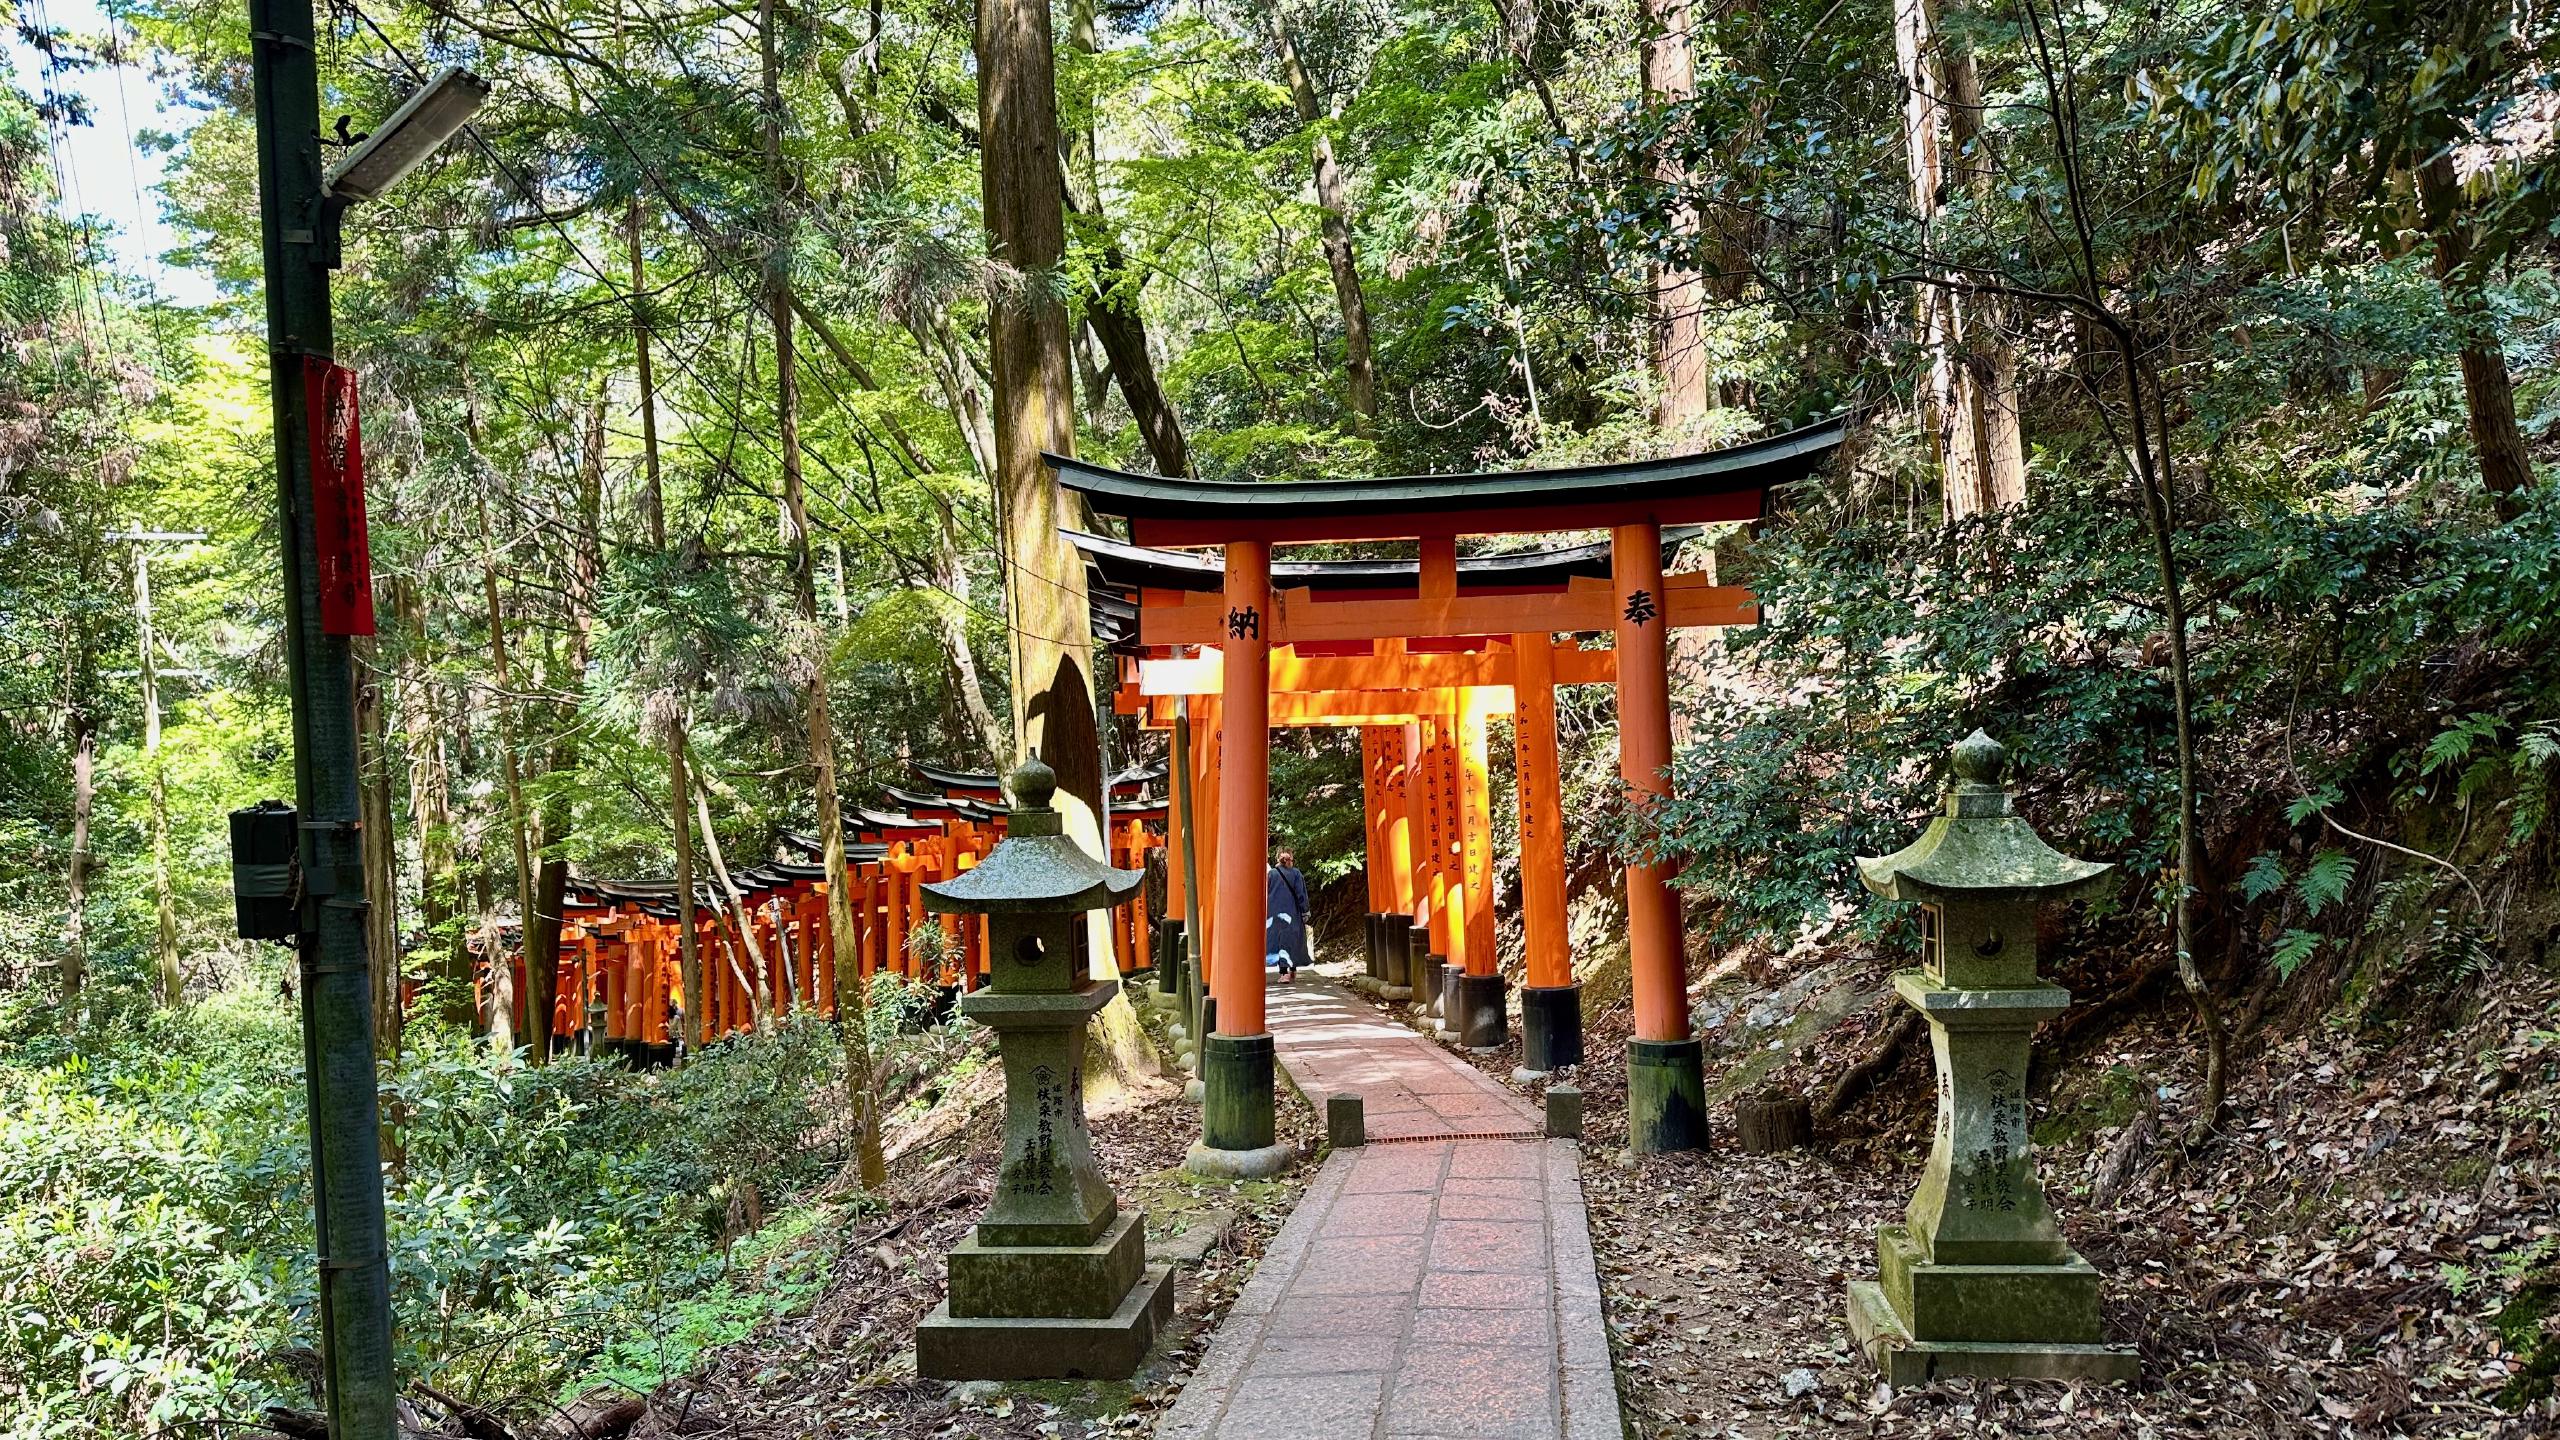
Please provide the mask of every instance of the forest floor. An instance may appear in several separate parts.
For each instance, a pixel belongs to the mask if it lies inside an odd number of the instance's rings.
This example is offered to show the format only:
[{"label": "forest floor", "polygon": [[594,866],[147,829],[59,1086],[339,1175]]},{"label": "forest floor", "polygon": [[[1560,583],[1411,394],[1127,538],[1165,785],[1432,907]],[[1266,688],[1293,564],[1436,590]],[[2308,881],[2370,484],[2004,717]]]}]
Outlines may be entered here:
[{"label": "forest floor", "polygon": [[[2376,1029],[2325,1018],[2252,1032],[2236,1050],[2231,1109],[2217,1135],[2190,1155],[2173,1142],[2195,1068],[2182,1009],[2146,1008],[2069,1060],[2035,1111],[2042,1174],[2070,1239],[2107,1277],[2107,1338],[2141,1352],[2144,1380],[2133,1387],[1958,1380],[1894,1393],[1880,1386],[1844,1326],[1846,1283],[1872,1273],[1874,1228],[1897,1218],[1919,1171],[1930,1100],[1925,1046],[1907,1049],[1825,1147],[1760,1157],[1730,1150],[1633,1160],[1624,1152],[1623,1014],[1602,1018],[1574,1080],[1588,1096],[1583,1176],[1628,1433],[1643,1437],[2066,1435],[2131,1440],[2182,1436],[2511,1438],[2560,1433],[2560,1403],[2544,1395],[2516,1408],[2537,1354],[2545,1387],[2560,1359],[2560,1175],[2560,980],[2522,968],[2477,987],[2459,1024]],[[1154,1361],[1129,1383],[955,1386],[914,1376],[912,1326],[942,1295],[941,1260],[986,1204],[998,1157],[994,1069],[891,1132],[898,1150],[888,1202],[850,1205],[803,1241],[832,1251],[824,1289],[657,1393],[636,1435],[991,1437],[1142,1435],[1153,1430],[1312,1170],[1264,1185],[1202,1185],[1177,1169],[1199,1121],[1170,1082],[1147,1083],[1094,1119],[1096,1146],[1126,1206],[1146,1210],[1152,1235],[1206,1247],[1180,1274],[1178,1317]],[[1799,985],[1787,1003],[1823,1023],[1791,1030],[1778,1067],[1763,1027],[1711,1041],[1711,1094],[1834,1073],[1873,1049],[1893,1015],[1884,1005],[1843,1007]],[[1284,1122],[1312,1156],[1314,1118],[1290,1102]],[[1508,1083],[1517,1046],[1472,1061]]]},{"label": "forest floor", "polygon": [[[891,1183],[885,1200],[843,1205],[835,1222],[811,1227],[804,1243],[830,1251],[827,1282],[808,1305],[768,1320],[694,1373],[660,1387],[632,1437],[692,1435],[758,1440],[857,1437],[867,1440],[961,1440],[1146,1434],[1198,1361],[1210,1336],[1314,1170],[1309,1163],[1274,1181],[1231,1184],[1192,1180],[1178,1169],[1199,1128],[1198,1108],[1182,1099],[1179,1074],[1145,1081],[1091,1116],[1095,1148],[1125,1210],[1143,1210],[1154,1256],[1178,1259],[1176,1315],[1146,1368],[1126,1382],[1054,1382],[956,1386],[914,1374],[914,1326],[944,1295],[943,1260],[987,1207],[1001,1157],[1002,1074],[990,1063],[937,1104],[890,1124]],[[1312,1116],[1283,1097],[1283,1133],[1311,1157],[1317,1140]]]},{"label": "forest floor", "polygon": [[[1755,1157],[1730,1150],[1729,1112],[1719,1109],[1715,1151],[1632,1160],[1624,1151],[1624,1013],[1603,1019],[1573,1080],[1587,1095],[1583,1177],[1629,1434],[1646,1437],[2059,1435],[2150,1440],[2176,1436],[2359,1437],[2403,1435],[2506,1437],[2560,1433],[2560,1405],[2546,1396],[2520,1410],[2497,1403],[2520,1379],[2537,1329],[2546,1389],[2560,1310],[2560,1172],[2553,1151],[2560,1100],[2560,983],[2532,971],[2505,976],[2455,1034],[2416,1025],[2400,1047],[2330,1024],[2240,1047],[2227,1121],[2192,1157],[2155,1137],[2180,1123],[2181,1083],[2195,1072],[2182,1010],[2145,1013],[2075,1060],[2037,1112],[2043,1177],[2071,1241],[2105,1274],[2108,1339],[2141,1352],[2140,1385],[1951,1381],[1895,1393],[1880,1385],[1845,1327],[1846,1284],[1875,1272],[1874,1229],[1898,1218],[1920,1169],[1930,1105],[1925,1046],[1910,1047],[1843,1139],[1826,1148]],[[1872,1048],[1892,1016],[1879,1006],[1829,1025],[1794,1057],[1810,1074],[1833,1073]],[[1711,1047],[1710,1092],[1739,1068],[1761,1084],[1767,1043]],[[1518,1060],[1516,1043],[1472,1060],[1505,1081]],[[2111,1158],[2126,1177],[2103,1204],[2090,1191]]]}]

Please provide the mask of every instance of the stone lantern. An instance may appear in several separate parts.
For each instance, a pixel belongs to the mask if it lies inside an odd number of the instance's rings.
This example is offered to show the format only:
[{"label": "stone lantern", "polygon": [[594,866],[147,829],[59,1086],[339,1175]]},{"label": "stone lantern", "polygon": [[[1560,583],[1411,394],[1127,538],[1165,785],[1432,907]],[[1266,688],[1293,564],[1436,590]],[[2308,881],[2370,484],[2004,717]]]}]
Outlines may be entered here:
[{"label": "stone lantern", "polygon": [[1944,811],[1914,844],[1888,857],[1858,859],[1861,881],[1879,896],[1921,903],[1925,919],[1923,965],[1896,974],[1894,988],[1929,1024],[1937,1081],[1937,1115],[1932,1149],[1903,1223],[1879,1230],[1880,1279],[1850,1285],[1850,1328],[1893,1386],[1943,1375],[2132,1379],[2137,1370],[2134,1352],[2100,1345],[2100,1276],[2063,1240],[2034,1171],[2025,1087],[2034,1028],[2068,1008],[2070,994],[2037,974],[2038,906],[2093,895],[2113,884],[2112,866],[2069,858],[2050,848],[2011,806],[2005,749],[1979,730],[1955,746]]},{"label": "stone lantern", "polygon": [[1083,1103],[1083,1064],[1088,1021],[1118,992],[1118,982],[1090,978],[1085,913],[1127,902],[1143,882],[1142,872],[1106,867],[1063,834],[1062,817],[1051,805],[1057,776],[1035,756],[1008,777],[1014,803],[1006,836],[982,862],[952,879],[922,886],[928,911],[986,916],[992,969],[987,986],[961,1000],[963,1014],[996,1030],[1006,1089],[1002,1167],[992,1202],[973,1232],[948,1257],[949,1296],[917,1328],[918,1374],[945,1379],[1125,1378],[1140,1365],[1173,1305],[1170,1267],[1147,1267],[1142,1214],[1122,1212],[1092,1152]]}]

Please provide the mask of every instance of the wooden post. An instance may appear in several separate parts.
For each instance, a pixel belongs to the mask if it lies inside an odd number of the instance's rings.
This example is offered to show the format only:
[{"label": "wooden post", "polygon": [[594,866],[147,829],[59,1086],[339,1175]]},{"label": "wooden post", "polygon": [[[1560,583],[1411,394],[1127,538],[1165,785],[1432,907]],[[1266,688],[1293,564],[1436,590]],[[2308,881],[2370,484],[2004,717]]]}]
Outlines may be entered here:
[{"label": "wooden post", "polygon": [[1225,545],[1225,611],[1216,753],[1216,902],[1210,966],[1216,1021],[1202,1041],[1203,1135],[1185,1162],[1192,1172],[1217,1178],[1263,1178],[1280,1172],[1293,1158],[1293,1147],[1275,1143],[1276,1050],[1265,1026],[1266,876],[1268,833],[1271,596],[1269,545],[1261,540],[1243,540]]},{"label": "wooden post", "polygon": [[1566,928],[1565,837],[1563,824],[1553,660],[1548,634],[1523,634],[1512,637],[1515,660],[1515,770],[1527,985],[1548,988],[1572,983]]},{"label": "wooden post", "polygon": [[[1640,1153],[1703,1148],[1705,1139],[1702,1054],[1690,1031],[1680,906],[1668,865],[1644,864],[1625,867],[1635,1034],[1629,1048],[1631,1146]],[[1615,526],[1612,535],[1612,579],[1618,611],[1615,633],[1622,780],[1637,804],[1668,795],[1671,748],[1664,591],[1659,525],[1648,522]]]},{"label": "wooden post", "polygon": [[1364,880],[1367,913],[1375,917],[1387,908],[1385,841],[1387,793],[1385,786],[1385,726],[1363,726],[1360,731],[1362,746],[1362,812],[1364,828]]},{"label": "wooden post", "polygon": [[1235,541],[1225,547],[1226,629],[1221,703],[1217,892],[1219,923],[1210,990],[1219,1004],[1218,1033],[1235,1036],[1259,1035],[1264,1032],[1265,863],[1268,844],[1269,706],[1268,628],[1270,621],[1269,546],[1260,541]]},{"label": "wooden post", "polygon": [[[1386,883],[1383,910],[1400,915],[1408,926],[1414,912],[1412,862],[1411,763],[1412,724],[1390,728],[1382,739],[1389,755],[1383,785],[1386,816],[1382,829],[1386,846],[1384,861]],[[1396,944],[1405,943],[1401,930],[1394,937]]]},{"label": "wooden post", "polygon": [[1461,695],[1454,746],[1459,780],[1459,863],[1465,920],[1464,956],[1454,955],[1471,975],[1488,976],[1497,972],[1495,906],[1493,890],[1489,774],[1489,740],[1487,718],[1477,693],[1472,688]]},{"label": "wooden post", "polygon": [[602,964],[601,985],[605,1005],[604,1040],[618,1040],[623,1038],[623,1003],[630,953],[627,928],[617,937],[612,958]]},{"label": "wooden post", "polygon": [[1424,748],[1421,759],[1425,814],[1423,833],[1425,852],[1420,868],[1426,922],[1431,934],[1431,953],[1444,963],[1452,953],[1450,889],[1448,807],[1446,764],[1447,748],[1443,722],[1434,717],[1420,722]]},{"label": "wooden post", "polygon": [[1191,871],[1195,910],[1191,950],[1198,997],[1206,997],[1217,898],[1216,881],[1217,784],[1214,757],[1216,738],[1215,697],[1198,697],[1189,702],[1192,761],[1191,784],[1193,793]]},{"label": "wooden post", "polygon": [[1514,634],[1515,743],[1518,844],[1522,880],[1525,975],[1521,998],[1524,1070],[1541,1073],[1581,1062],[1584,1053],[1578,988],[1572,975],[1564,865],[1565,828],[1563,823],[1553,653],[1548,633]]}]

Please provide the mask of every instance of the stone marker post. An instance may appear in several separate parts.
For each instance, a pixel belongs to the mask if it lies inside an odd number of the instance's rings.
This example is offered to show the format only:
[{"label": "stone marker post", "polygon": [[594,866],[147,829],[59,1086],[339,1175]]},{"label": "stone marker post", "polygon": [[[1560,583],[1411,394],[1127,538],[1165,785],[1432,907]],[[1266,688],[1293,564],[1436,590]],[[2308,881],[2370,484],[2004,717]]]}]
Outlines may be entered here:
[{"label": "stone marker post", "polygon": [[1978,730],[1954,747],[1944,811],[1915,843],[1891,857],[1858,859],[1862,882],[1876,894],[1924,905],[1924,965],[1897,973],[1894,989],[1930,1026],[1939,1101],[1933,1146],[1904,1223],[1879,1230],[1880,1280],[1851,1283],[1850,1327],[1891,1385],[1917,1384],[1939,1375],[2131,1379],[2138,1368],[2133,1351],[2100,1345],[2100,1275],[2063,1240],[2034,1172],[2024,1084],[2035,1025],[2066,1010],[2071,996],[2037,972],[2038,905],[2095,894],[2113,882],[2112,866],[2072,859],[2052,850],[2011,807],[2004,748]]},{"label": "stone marker post", "polygon": [[1092,1152],[1083,1103],[1083,1068],[1087,1022],[1116,994],[1118,983],[1091,979],[1083,914],[1127,901],[1144,876],[1097,862],[1063,834],[1062,817],[1050,804],[1057,776],[1035,757],[1012,774],[1009,833],[984,862],[950,880],[922,886],[927,910],[986,916],[992,965],[988,985],[961,1000],[963,1014],[997,1031],[1006,1091],[1003,1162],[992,1203],[973,1232],[948,1257],[949,1298],[918,1325],[917,1373],[939,1379],[1125,1378],[1141,1364],[1174,1303],[1170,1267],[1147,1267],[1142,1215],[1122,1212]]}]

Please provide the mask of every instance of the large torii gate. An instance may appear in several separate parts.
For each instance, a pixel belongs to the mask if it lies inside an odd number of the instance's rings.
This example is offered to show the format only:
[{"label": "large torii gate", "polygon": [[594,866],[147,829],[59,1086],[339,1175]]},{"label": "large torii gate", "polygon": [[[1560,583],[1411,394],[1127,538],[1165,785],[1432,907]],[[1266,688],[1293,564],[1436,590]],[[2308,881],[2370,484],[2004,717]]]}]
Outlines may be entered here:
[{"label": "large torii gate", "polygon": [[[1524,1068],[1541,1073],[1582,1059],[1581,1014],[1566,935],[1560,781],[1555,730],[1555,685],[1615,681],[1614,652],[1538,634],[1431,641],[1443,649],[1415,650],[1398,638],[1349,654],[1299,655],[1292,645],[1274,647],[1271,663],[1274,727],[1356,726],[1362,730],[1371,967],[1398,999],[1409,987],[1419,1010],[1451,1038],[1476,1049],[1497,1046],[1507,1039],[1507,999],[1495,956],[1486,720],[1515,714],[1519,852],[1523,858],[1525,979],[1522,997]],[[1221,569],[1196,557],[1070,531],[1069,537],[1086,555],[1095,592],[1146,596],[1158,610],[1177,602],[1167,592],[1221,590]],[[1611,548],[1604,542],[1470,557],[1457,562],[1459,594],[1553,594],[1577,578],[1606,578]],[[1223,654],[1212,648],[1184,658],[1136,655],[1124,642],[1118,708],[1153,729],[1171,729],[1175,699],[1208,700],[1223,688]],[[1417,590],[1418,561],[1327,560],[1275,565],[1274,584],[1325,592],[1334,600],[1388,598]],[[1664,532],[1666,549],[1701,532],[1684,527]]]},{"label": "large torii gate", "polygon": [[[1214,870],[1215,918],[1203,956],[1218,1023],[1201,1047],[1206,1167],[1250,1173],[1273,1152],[1275,1056],[1264,1013],[1264,857],[1268,841],[1269,731],[1275,718],[1274,665],[1367,660],[1397,672],[1451,641],[1510,639],[1512,670],[1556,665],[1555,632],[1611,634],[1623,780],[1636,794],[1666,795],[1670,745],[1666,634],[1671,626],[1749,623],[1757,614],[1747,591],[1662,572],[1663,526],[1759,520],[1770,488],[1808,475],[1838,447],[1844,426],[1836,419],[1738,447],[1664,461],[1491,474],[1259,484],[1129,474],[1054,455],[1045,457],[1065,486],[1083,493],[1098,513],[1123,517],[1140,547],[1221,546],[1221,588],[1215,595],[1145,589],[1138,598],[1138,643],[1147,650],[1217,652]],[[1635,1035],[1629,1046],[1631,1143],[1642,1152],[1694,1148],[1704,1141],[1702,1057],[1689,1026],[1678,901],[1666,866],[1629,865],[1626,880]],[[1571,576],[1559,587],[1462,589],[1456,549],[1460,536],[1590,530],[1610,532],[1608,577]],[[1273,546],[1297,542],[1418,541],[1413,590],[1337,598],[1310,586],[1274,588]],[[1552,673],[1546,685],[1545,724],[1552,727]]]}]

